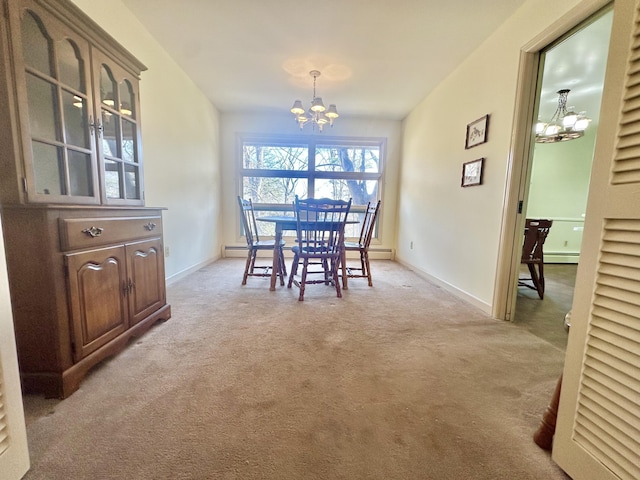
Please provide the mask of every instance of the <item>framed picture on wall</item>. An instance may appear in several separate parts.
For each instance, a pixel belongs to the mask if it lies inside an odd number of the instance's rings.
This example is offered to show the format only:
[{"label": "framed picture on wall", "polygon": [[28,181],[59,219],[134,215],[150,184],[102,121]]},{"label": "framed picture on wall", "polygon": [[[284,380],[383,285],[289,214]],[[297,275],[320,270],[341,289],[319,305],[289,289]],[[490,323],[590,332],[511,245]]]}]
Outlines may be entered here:
[{"label": "framed picture on wall", "polygon": [[465,149],[468,149],[481,144],[487,142],[488,124],[489,120],[489,116],[488,114],[484,116],[467,125]]},{"label": "framed picture on wall", "polygon": [[462,177],[461,186],[464,187],[479,185],[482,183],[482,177],[484,158],[482,158],[472,161],[463,163],[462,173]]}]

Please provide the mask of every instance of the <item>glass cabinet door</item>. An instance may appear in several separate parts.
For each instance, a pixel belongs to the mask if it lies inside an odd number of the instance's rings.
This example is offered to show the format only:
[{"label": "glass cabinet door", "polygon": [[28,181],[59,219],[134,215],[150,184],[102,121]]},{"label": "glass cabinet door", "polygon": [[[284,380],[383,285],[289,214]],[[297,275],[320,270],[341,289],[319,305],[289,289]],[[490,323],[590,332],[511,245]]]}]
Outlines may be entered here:
[{"label": "glass cabinet door", "polygon": [[103,203],[115,205],[124,204],[143,205],[142,170],[140,154],[140,134],[138,114],[138,81],[95,49],[93,53],[95,63],[93,67],[94,89],[97,93],[96,98],[96,110],[99,114],[102,129],[98,144],[99,157],[102,165],[103,180]]},{"label": "glass cabinet door", "polygon": [[[89,46],[86,41],[75,36],[57,21],[39,14],[36,6],[23,9],[19,22],[24,69],[19,73],[24,74],[27,110],[23,111],[29,130],[29,138],[25,140],[25,170],[27,199],[31,202],[99,204],[97,162],[93,126],[89,58]],[[56,32],[55,39],[51,32]]]}]

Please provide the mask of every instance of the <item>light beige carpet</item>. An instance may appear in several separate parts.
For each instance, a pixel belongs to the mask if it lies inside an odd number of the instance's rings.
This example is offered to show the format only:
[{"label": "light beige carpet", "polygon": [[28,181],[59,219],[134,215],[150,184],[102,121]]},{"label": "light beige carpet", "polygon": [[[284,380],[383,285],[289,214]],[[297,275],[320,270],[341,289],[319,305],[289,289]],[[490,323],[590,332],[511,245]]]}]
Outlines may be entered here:
[{"label": "light beige carpet", "polygon": [[353,280],[342,300],[326,285],[308,286],[304,302],[298,302],[296,288],[268,292],[268,278],[250,278],[245,288],[240,285],[244,260],[225,258],[168,287],[174,318],[158,325],[118,355],[94,369],[75,394],[62,402],[26,395],[25,401],[32,466],[26,480],[127,479],[423,479],[550,480],[567,478],[532,439],[562,368],[564,352],[515,325],[495,320],[394,262],[378,261],[373,263],[374,287],[369,289],[365,280]]}]

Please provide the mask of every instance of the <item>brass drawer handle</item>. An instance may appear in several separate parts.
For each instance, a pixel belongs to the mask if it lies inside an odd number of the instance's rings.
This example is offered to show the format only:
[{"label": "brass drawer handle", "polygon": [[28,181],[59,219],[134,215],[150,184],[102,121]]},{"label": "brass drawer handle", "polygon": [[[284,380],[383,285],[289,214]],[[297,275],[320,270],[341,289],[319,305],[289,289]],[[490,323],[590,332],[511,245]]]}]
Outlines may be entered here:
[{"label": "brass drawer handle", "polygon": [[82,233],[84,233],[89,236],[93,238],[98,237],[103,233],[104,229],[100,227],[98,227],[92,226],[92,227],[82,230]]},{"label": "brass drawer handle", "polygon": [[145,225],[144,224],[144,228],[149,231],[151,231],[155,229],[156,225],[155,223],[151,223],[151,222]]}]

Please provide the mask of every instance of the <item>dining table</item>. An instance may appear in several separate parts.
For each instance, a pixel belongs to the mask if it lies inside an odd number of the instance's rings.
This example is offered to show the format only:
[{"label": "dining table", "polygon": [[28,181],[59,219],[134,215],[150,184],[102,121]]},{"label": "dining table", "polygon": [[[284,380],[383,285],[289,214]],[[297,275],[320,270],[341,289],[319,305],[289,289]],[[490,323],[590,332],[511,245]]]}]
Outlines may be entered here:
[{"label": "dining table", "polygon": [[[276,246],[280,244],[284,231],[297,231],[297,220],[295,216],[291,215],[268,215],[266,216],[257,216],[256,220],[275,224],[275,231],[274,242]],[[274,248],[270,282],[270,291],[276,290],[277,274],[280,270],[279,261],[280,263],[280,256],[277,248]],[[357,220],[348,220],[344,223],[349,224],[359,223]],[[343,275],[343,288],[346,288],[346,279]]]}]

